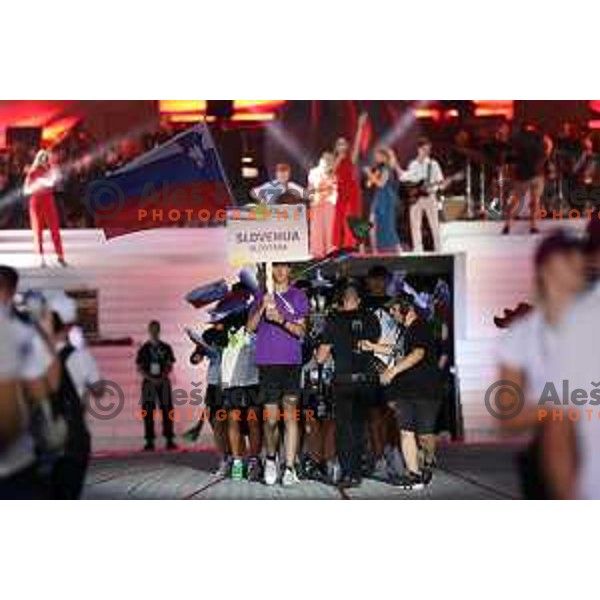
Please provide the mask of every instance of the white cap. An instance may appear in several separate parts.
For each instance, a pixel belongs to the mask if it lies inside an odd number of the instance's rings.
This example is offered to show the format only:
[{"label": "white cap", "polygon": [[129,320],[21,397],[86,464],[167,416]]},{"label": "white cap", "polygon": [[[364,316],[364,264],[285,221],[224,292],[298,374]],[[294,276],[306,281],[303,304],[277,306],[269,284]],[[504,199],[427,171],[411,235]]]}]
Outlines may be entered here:
[{"label": "white cap", "polygon": [[74,299],[63,292],[57,292],[47,296],[48,306],[51,312],[56,313],[64,324],[72,324],[76,322],[77,318],[77,305]]}]

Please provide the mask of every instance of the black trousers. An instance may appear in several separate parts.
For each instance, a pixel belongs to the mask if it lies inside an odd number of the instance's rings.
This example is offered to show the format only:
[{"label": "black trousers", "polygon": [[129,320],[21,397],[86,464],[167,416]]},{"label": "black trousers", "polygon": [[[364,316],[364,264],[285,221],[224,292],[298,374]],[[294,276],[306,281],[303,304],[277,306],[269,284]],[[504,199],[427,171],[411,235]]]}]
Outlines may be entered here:
[{"label": "black trousers", "polygon": [[355,477],[360,478],[362,474],[362,460],[365,444],[365,431],[368,409],[376,389],[373,385],[353,383],[335,383],[334,388],[335,416],[336,428],[336,444],[342,477]]},{"label": "black trousers", "polygon": [[158,384],[145,380],[142,386],[142,408],[144,412],[144,433],[146,442],[152,443],[155,439],[154,418],[155,409],[160,409],[162,417],[162,429],[163,435],[168,442],[173,440],[174,435],[173,430],[173,421],[169,414],[173,407],[171,392],[171,385],[169,379],[164,379]]},{"label": "black trousers", "polygon": [[0,478],[0,500],[7,500],[45,499],[48,495],[46,487],[39,476],[35,466],[31,466],[20,471],[5,478]]},{"label": "black trousers", "polygon": [[91,449],[91,439],[87,429],[81,429],[71,434],[68,439],[64,455],[59,458],[54,467],[52,475],[52,499],[58,499],[74,500],[80,498],[84,486],[89,460]]}]

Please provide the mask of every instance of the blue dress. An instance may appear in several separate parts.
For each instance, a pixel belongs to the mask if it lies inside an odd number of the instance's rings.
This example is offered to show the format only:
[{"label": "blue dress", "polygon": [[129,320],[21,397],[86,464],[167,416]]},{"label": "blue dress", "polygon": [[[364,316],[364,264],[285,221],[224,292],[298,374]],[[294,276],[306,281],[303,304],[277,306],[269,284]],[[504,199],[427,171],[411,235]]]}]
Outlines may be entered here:
[{"label": "blue dress", "polygon": [[390,250],[394,250],[399,246],[400,242],[396,225],[398,196],[397,198],[396,182],[394,178],[393,173],[389,167],[385,166],[380,168],[382,173],[387,173],[387,181],[383,187],[377,188],[373,196],[371,211],[371,219],[375,227],[375,241],[376,249],[380,251]]}]

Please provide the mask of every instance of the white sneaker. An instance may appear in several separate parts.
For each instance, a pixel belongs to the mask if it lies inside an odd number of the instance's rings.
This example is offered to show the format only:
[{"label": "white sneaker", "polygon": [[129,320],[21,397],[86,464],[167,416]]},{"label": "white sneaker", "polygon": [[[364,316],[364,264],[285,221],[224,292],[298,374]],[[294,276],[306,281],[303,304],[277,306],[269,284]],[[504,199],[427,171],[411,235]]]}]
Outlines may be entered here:
[{"label": "white sneaker", "polygon": [[231,466],[231,460],[229,456],[225,456],[221,461],[221,462],[214,474],[217,476],[226,477],[230,476]]},{"label": "white sneaker", "polygon": [[300,482],[295,469],[296,468],[287,466],[285,469],[284,474],[282,480],[282,486],[290,486]]},{"label": "white sneaker", "polygon": [[334,459],[329,461],[327,465],[327,471],[330,482],[335,485],[339,480],[341,476],[341,469],[338,460]]},{"label": "white sneaker", "polygon": [[275,459],[268,459],[268,457],[265,461],[265,470],[264,477],[266,485],[273,485],[277,482],[278,474],[277,464]]}]

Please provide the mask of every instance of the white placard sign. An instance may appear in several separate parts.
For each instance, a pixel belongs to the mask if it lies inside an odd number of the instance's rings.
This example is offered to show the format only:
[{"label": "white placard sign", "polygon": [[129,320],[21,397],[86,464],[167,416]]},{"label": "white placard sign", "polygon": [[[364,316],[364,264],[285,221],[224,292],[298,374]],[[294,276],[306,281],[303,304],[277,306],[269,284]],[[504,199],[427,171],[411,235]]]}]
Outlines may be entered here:
[{"label": "white placard sign", "polygon": [[228,209],[227,213],[226,236],[230,263],[236,266],[252,263],[287,261],[291,262],[309,260],[306,206],[299,204],[297,205],[279,205],[271,206],[259,205]]}]

